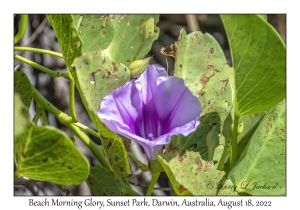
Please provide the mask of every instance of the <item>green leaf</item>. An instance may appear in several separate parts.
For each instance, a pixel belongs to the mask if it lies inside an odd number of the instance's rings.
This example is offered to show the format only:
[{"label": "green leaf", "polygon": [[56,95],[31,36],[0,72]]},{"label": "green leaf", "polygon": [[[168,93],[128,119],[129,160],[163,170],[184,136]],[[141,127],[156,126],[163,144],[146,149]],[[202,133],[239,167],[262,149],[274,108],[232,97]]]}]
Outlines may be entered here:
[{"label": "green leaf", "polygon": [[15,93],[14,96],[14,136],[16,137],[26,131],[26,130],[31,124],[28,117],[28,108],[26,108],[24,107],[19,93]]},{"label": "green leaf", "polygon": [[[253,134],[246,148],[240,158],[237,164],[230,173],[229,177],[237,187],[237,193],[245,193],[253,195],[282,195],[286,193],[286,147],[285,130],[286,126],[285,119],[285,101],[284,101],[268,112],[262,120]],[[254,186],[264,186],[259,189]]]},{"label": "green leaf", "polygon": [[[87,110],[90,117],[98,131],[101,131],[101,140],[111,166],[111,170],[118,173],[123,177],[127,177],[130,172],[130,167],[127,158],[127,153],[120,137],[119,137],[107,129],[100,120],[96,114],[100,106],[100,102],[105,94],[109,93],[113,89],[119,87],[129,80],[129,71],[125,73],[118,72],[118,68],[119,68],[125,71],[125,66],[121,65],[116,66],[113,62],[111,62],[108,55],[107,56],[108,51],[101,51],[89,52],[84,56],[78,58],[77,63],[86,65],[87,70],[82,68],[85,66],[72,66],[77,68],[77,72],[70,66],[76,58],[82,56],[82,49],[88,50],[91,47],[85,36],[83,44],[76,25],[79,20],[78,18],[76,23],[72,15],[46,15],[55,31],[70,73],[74,79],[84,105]],[[99,75],[99,68],[102,71]],[[97,61],[88,59],[94,59],[98,59]],[[91,61],[93,65],[88,65]],[[85,61],[89,62],[86,64],[83,62]],[[128,78],[124,75],[128,74]],[[100,80],[100,75],[103,77]]]},{"label": "green leaf", "polygon": [[106,128],[97,115],[102,98],[108,94],[114,89],[119,87],[130,80],[130,72],[123,64],[117,65],[111,61],[107,53],[107,49],[103,51],[96,51],[88,52],[75,60],[73,66],[76,70],[76,79],[77,87],[81,96],[81,97],[91,119],[95,125],[101,136],[101,140],[107,157],[111,166],[111,170],[118,173],[125,179],[130,173],[130,166],[127,157],[127,153],[121,138]]},{"label": "green leaf", "polygon": [[214,153],[215,149],[219,144],[219,138],[218,134],[215,129],[215,125],[213,128],[208,134],[206,138],[206,144],[208,148],[208,161],[213,160]]},{"label": "green leaf", "polygon": [[[175,55],[174,55],[176,63],[175,64],[175,76],[184,78],[187,84],[191,90],[196,95],[200,95],[200,92],[205,90],[206,85],[210,80],[210,78],[215,77],[215,72],[222,71],[224,64],[226,64],[226,59],[223,51],[216,40],[212,36],[208,34],[203,34],[200,32],[194,32],[187,35],[183,28],[181,29],[179,38],[175,44]],[[204,74],[208,72],[209,74]]]},{"label": "green leaf", "polygon": [[15,139],[15,159],[17,167],[17,171],[16,174],[20,177],[27,177],[34,180],[54,182],[55,183],[64,185],[71,184],[80,184],[87,179],[89,172],[89,164],[86,158],[82,154],[74,145],[72,141],[65,134],[59,130],[48,126],[39,127],[33,126],[27,131]]},{"label": "green leaf", "polygon": [[[172,153],[164,154],[158,156],[158,159],[169,178],[174,189],[175,194],[180,195],[236,195],[234,186],[229,179],[226,178],[224,171],[220,171],[216,170],[216,167],[212,161],[206,161],[202,159],[198,152],[191,152],[187,151],[183,156],[176,155],[176,152]],[[174,148],[166,149],[167,150],[174,150]]]},{"label": "green leaf", "polygon": [[117,88],[123,85],[130,80],[130,71],[125,66],[121,64],[117,65],[111,61],[108,54],[106,50],[102,51],[94,51],[88,52],[84,54],[80,57],[75,60],[72,66],[76,69],[76,73],[78,86],[82,92],[83,96],[88,103],[90,111],[97,113],[100,107],[100,103],[103,97],[109,94],[112,90]]},{"label": "green leaf", "polygon": [[286,52],[285,45],[279,34],[276,31],[268,22],[258,15],[221,15],[229,42],[235,72],[236,94],[235,98],[237,105],[236,111],[240,116],[260,113],[274,106],[284,99],[286,94]]},{"label": "green leaf", "polygon": [[72,16],[72,15],[65,14],[61,15],[56,14],[54,15],[47,15],[47,17],[54,30],[56,34],[56,36],[60,45],[64,59],[69,70],[71,69],[69,69],[75,58],[80,56],[82,53],[82,41],[78,33],[78,31],[74,20]]},{"label": "green leaf", "polygon": [[[169,47],[162,50],[165,55],[173,56],[175,59],[175,76],[182,77],[184,80],[186,85],[194,95],[198,97],[202,107],[202,111],[200,119],[200,124],[196,131],[187,138],[182,136],[174,137],[180,145],[179,155],[182,155],[186,150],[199,151],[203,159],[207,160],[207,154],[206,137],[213,127],[213,125],[216,125],[216,131],[220,134],[220,129],[223,125],[225,119],[233,105],[232,98],[232,91],[231,84],[233,76],[233,69],[226,65],[226,60],[223,51],[215,39],[210,34],[203,34],[200,32],[194,32],[188,35],[182,28],[177,42]],[[223,147],[217,147],[214,157],[214,160],[221,155]],[[224,137],[220,137],[220,144],[224,143]],[[172,53],[167,50],[173,49]]]},{"label": "green leaf", "polygon": [[263,112],[262,113],[255,115],[242,116],[240,119],[240,122],[242,122],[244,127],[243,132],[238,135],[238,151],[237,149],[238,159],[240,155],[241,155],[249,141],[251,137],[257,128],[259,124],[265,115],[267,113]]},{"label": "green leaf", "polygon": [[267,14],[260,14],[260,16],[266,20],[267,20]]},{"label": "green leaf", "polygon": [[23,104],[24,104],[28,109],[30,105],[32,100],[32,93],[31,84],[29,80],[24,72],[20,70],[16,70],[14,73],[14,92],[16,92],[20,94]]},{"label": "green leaf", "polygon": [[[243,132],[238,135],[237,155],[237,160],[238,160],[245,149],[253,134],[256,130],[260,122],[263,118],[265,116],[265,112],[255,115],[242,116],[240,119],[240,123],[243,123]],[[229,157],[227,160],[224,164],[224,168],[223,170],[227,173],[229,173],[230,169]]]},{"label": "green leaf", "polygon": [[82,52],[84,53],[89,51],[98,50],[102,50],[107,48],[111,42],[113,37],[114,31],[114,29],[108,15],[92,14],[82,14],[80,15],[72,15],[76,24],[79,34],[82,40]]},{"label": "green leaf", "polygon": [[158,23],[159,15],[153,15],[144,14],[140,15],[109,15],[114,28],[115,29],[113,39],[111,44],[108,48],[111,60],[118,64],[118,63],[122,63],[128,66],[132,61],[136,60],[143,59],[146,54],[150,51],[153,41],[157,39],[159,35],[159,28],[155,27],[152,37],[144,41],[143,42],[140,36],[140,31],[142,27],[144,22],[146,22],[149,18],[154,17],[154,24]]},{"label": "green leaf", "polygon": [[90,174],[86,182],[90,190],[92,196],[112,196],[121,195],[122,192],[119,183],[113,178],[112,174],[100,165],[96,165],[96,166],[90,168]]}]

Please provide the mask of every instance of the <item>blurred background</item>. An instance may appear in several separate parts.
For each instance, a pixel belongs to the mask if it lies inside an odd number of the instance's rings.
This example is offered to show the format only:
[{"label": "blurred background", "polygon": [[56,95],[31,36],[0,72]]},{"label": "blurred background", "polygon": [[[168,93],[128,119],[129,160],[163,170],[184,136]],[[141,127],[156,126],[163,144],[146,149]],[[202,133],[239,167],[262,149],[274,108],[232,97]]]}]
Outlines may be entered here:
[{"label": "blurred background", "polygon": [[[231,65],[230,51],[225,31],[219,15],[213,14],[165,14],[161,16],[157,25],[160,29],[159,39],[154,42],[151,50],[148,56],[154,56],[150,63],[155,63],[167,68],[169,75],[173,75],[174,58],[167,57],[160,53],[161,48],[176,43],[180,31],[183,27],[187,33],[198,31],[211,34],[218,42],[222,48],[227,59],[228,64]],[[38,89],[43,96],[59,109],[69,115],[69,81],[63,78],[53,78],[46,74],[28,65],[15,60],[14,64],[14,68],[19,66],[27,75],[32,84]],[[43,49],[61,52],[60,47],[55,34],[45,15],[39,14],[31,14],[29,17],[28,27],[25,35],[18,45]],[[66,190],[64,190],[58,185],[46,182],[21,182],[14,185],[14,195],[66,195]],[[16,51],[15,53],[53,70],[67,72],[64,60],[50,55],[37,53]],[[151,172],[144,173],[140,170],[131,162],[131,166],[132,174],[129,179],[133,189],[144,196],[151,178]],[[267,14],[268,21],[276,29],[286,43],[286,14]],[[94,129],[94,125],[89,118],[82,103],[78,92],[76,92],[76,99],[75,104],[77,115],[79,122],[89,127]],[[160,189],[152,191],[154,195],[173,195],[170,184],[166,175],[162,173],[155,187]],[[71,195],[90,195],[88,187],[85,182],[80,185],[68,185],[67,189]],[[86,146],[76,137],[76,145],[89,161],[91,166],[98,164],[97,160]],[[75,135],[70,131],[50,113],[47,113],[50,126],[56,127],[62,130],[69,136]],[[130,150],[138,159],[145,163],[147,162],[145,155],[139,145],[132,143]],[[19,27],[20,15],[16,15],[14,19],[14,36],[18,31]],[[35,105],[33,102],[29,111],[32,119],[35,113]],[[95,143],[100,144],[100,141],[96,137],[89,135]]]}]

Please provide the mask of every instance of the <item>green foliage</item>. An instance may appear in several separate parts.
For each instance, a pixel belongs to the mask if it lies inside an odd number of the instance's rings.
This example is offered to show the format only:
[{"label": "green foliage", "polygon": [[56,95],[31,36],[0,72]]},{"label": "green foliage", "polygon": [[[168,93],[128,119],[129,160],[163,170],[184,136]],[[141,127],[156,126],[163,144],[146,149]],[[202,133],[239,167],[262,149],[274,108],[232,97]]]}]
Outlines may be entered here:
[{"label": "green foliage", "polygon": [[206,139],[206,144],[208,148],[208,159],[209,161],[213,160],[214,153],[215,149],[219,144],[219,138],[218,134],[215,129],[215,125],[212,130],[212,131],[209,132]]},{"label": "green foliage", "polygon": [[150,38],[146,39],[141,39],[140,34],[139,36],[141,30],[145,30],[145,26],[144,28],[142,24],[151,18],[154,18],[154,24],[158,23],[158,15],[153,15],[144,14],[140,15],[111,15],[111,19],[114,29],[115,29],[113,39],[111,44],[108,48],[109,53],[112,61],[116,63],[122,63],[128,66],[132,61],[137,60],[143,59],[146,54],[150,51],[153,41],[157,39],[159,35],[159,28],[154,27],[154,32]]},{"label": "green foliage", "polygon": [[[232,94],[231,83],[233,75],[233,69],[226,65],[226,60],[223,51],[215,39],[210,34],[203,34],[200,32],[194,32],[188,35],[184,30],[180,30],[180,35],[177,42],[170,47],[166,47],[163,52],[166,55],[175,57],[175,76],[181,77],[184,79],[186,86],[190,89],[192,93],[198,97],[202,106],[202,111],[200,120],[200,124],[196,131],[188,137],[179,136],[177,137],[173,137],[180,146],[179,156],[183,154],[185,150],[200,151],[201,157],[207,161],[207,153],[206,138],[208,134],[212,129],[214,124],[216,127],[216,132],[220,133],[221,127],[233,104],[231,96]],[[218,148],[215,152],[215,158],[221,156],[222,148]],[[224,143],[224,137],[220,137],[220,143]]]},{"label": "green foliage", "polygon": [[89,109],[95,113],[97,113],[100,107],[100,103],[103,97],[109,94],[112,90],[117,88],[124,84],[130,80],[130,71],[124,65],[120,64],[116,64],[110,60],[106,50],[103,51],[94,51],[88,52],[84,54],[75,60],[72,67],[76,69],[76,74],[78,81],[78,87],[81,91],[84,98],[87,102]]},{"label": "green foliage", "polygon": [[32,100],[32,93],[31,84],[29,80],[24,72],[20,70],[18,70],[14,72],[14,92],[16,92],[20,94],[22,102],[28,109],[30,105]]},{"label": "green foliage", "polygon": [[72,15],[73,18],[75,23],[80,37],[81,37],[83,45],[82,46],[82,52],[84,53],[90,51],[94,51],[98,50],[105,49],[108,47],[112,40],[114,32],[114,29],[110,20],[109,19],[109,15],[101,15],[85,14],[81,14],[79,15]]},{"label": "green foliage", "polygon": [[114,178],[110,172],[100,165],[95,165],[97,166],[91,167],[89,176],[86,182],[90,190],[92,196],[110,196],[121,195],[121,188],[119,184]]},{"label": "green foliage", "polygon": [[267,14],[260,14],[260,16],[266,20],[267,20]]},{"label": "green foliage", "polygon": [[72,15],[67,15],[63,14],[61,15],[55,14],[57,15],[47,15],[47,17],[55,32],[65,61],[68,68],[69,69],[75,58],[81,55],[82,53],[82,42],[81,38],[78,33],[76,25]]},{"label": "green foliage", "polygon": [[285,44],[279,35],[269,23],[260,16],[256,15],[221,15],[227,35],[229,41],[235,74],[235,91],[236,93],[235,100],[237,104],[236,111],[241,116],[260,113],[276,105],[285,98],[286,90],[286,55]]},{"label": "green foliage", "polygon": [[14,96],[14,136],[15,138],[21,134],[26,131],[27,128],[31,125],[29,121],[28,114],[28,109],[24,107],[23,103],[22,102],[21,97],[19,93],[15,93]]},{"label": "green foliage", "polygon": [[[187,151],[183,156],[179,156],[176,152],[176,148],[172,147],[165,150],[172,150],[167,154],[163,154],[160,156],[158,158],[163,168],[167,174],[172,184],[174,191],[177,195],[236,195],[233,185],[230,181],[226,179],[225,172],[216,170],[216,167],[212,161],[206,161],[202,159],[198,152],[191,152]],[[226,187],[230,186],[230,188],[224,188]]]},{"label": "green foliage", "polygon": [[[267,15],[221,15],[229,41],[233,64],[233,68],[228,65],[222,49],[211,35],[198,32],[187,34],[182,28],[177,42],[161,50],[163,55],[175,57],[174,75],[183,78],[186,85],[199,100],[202,107],[199,126],[195,132],[186,137],[182,135],[173,136],[171,143],[165,146],[163,153],[158,155],[158,159],[169,179],[176,195],[284,195],[286,178],[285,170],[286,164],[285,112],[286,58],[285,45],[276,31],[267,21]],[[15,103],[14,112],[14,158],[17,168],[16,177],[27,177],[34,180],[52,182],[63,185],[72,184],[79,184],[86,181],[92,196],[137,194],[126,184],[130,169],[127,151],[129,145],[128,140],[110,131],[101,121],[97,115],[102,98],[142,73],[152,57],[145,58],[153,43],[158,38],[160,29],[156,25],[160,16],[147,14],[137,15],[103,15],[81,14],[77,15],[46,15],[56,33],[69,74],[66,78],[71,80],[70,97],[74,99],[74,82],[83,103],[100,136],[102,147],[97,146],[72,123],[76,121],[74,105],[74,100],[70,99],[71,118],[54,107],[33,88],[25,74],[19,70],[14,72]],[[28,117],[28,109],[33,95],[40,109],[45,109],[50,112],[82,139],[102,164],[90,168],[86,159],[74,145],[73,141],[62,132],[48,126],[36,127]],[[254,189],[255,185],[264,187]],[[151,195],[151,186],[147,192]]]},{"label": "green foliage", "polygon": [[[126,82],[130,80],[130,73],[122,63],[128,64],[136,58],[143,58],[150,49],[152,43],[158,36],[158,29],[157,27],[151,37],[149,36],[147,40],[140,40],[140,29],[144,30],[143,26],[143,22],[154,16],[154,22],[157,23],[158,19],[158,15],[105,15],[98,16],[88,15],[48,15],[49,20],[55,30],[69,70],[72,76],[75,80],[76,86],[82,98],[84,104],[91,118],[100,134],[104,150],[110,164],[111,170],[125,177],[130,173],[130,167],[127,158],[127,154],[123,143],[120,137],[110,131],[105,127],[96,114],[100,106],[100,103],[103,97]],[[70,64],[74,61],[75,57],[78,57],[73,64],[74,70]],[[82,52],[86,53],[80,57]],[[107,50],[103,49],[108,46]]]},{"label": "green foliage", "polygon": [[112,168],[111,169],[119,174],[123,177],[127,177],[130,172],[130,166],[127,159],[127,153],[121,138],[106,128],[102,122],[101,122],[96,113],[98,112],[102,98],[108,94],[114,89],[119,87],[129,80],[130,76],[129,70],[122,64],[117,65],[111,61],[105,50],[101,51],[88,52],[75,60],[73,66],[76,70],[77,83],[80,94],[90,116],[101,136],[101,140],[107,157]]},{"label": "green foliage", "polygon": [[[229,173],[229,177],[237,187],[237,193],[245,193],[253,195],[282,195],[286,193],[286,174],[285,170],[286,164],[286,160],[285,117],[285,100],[269,111],[261,121],[257,128],[253,133],[248,144],[235,168]],[[267,187],[259,189],[255,188],[255,186],[272,186],[268,189]]]},{"label": "green foliage", "polygon": [[18,44],[21,39],[22,39],[26,32],[28,21],[28,14],[23,14],[21,15],[20,28],[17,34],[15,35],[14,40],[14,44]]},{"label": "green foliage", "polygon": [[38,127],[32,126],[24,133],[16,138],[15,139],[15,161],[17,168],[16,174],[20,177],[27,177],[31,179],[42,181],[47,181],[65,185],[68,184],[80,184],[87,179],[89,172],[89,165],[87,160],[75,146],[71,140],[61,131],[52,127],[46,126]]},{"label": "green foliage", "polygon": [[257,128],[261,120],[262,120],[266,113],[264,112],[257,115],[253,115],[243,116],[240,118],[240,122],[243,123],[243,132],[238,135],[238,157],[240,156],[246,147],[252,135]]},{"label": "green foliage", "polygon": [[[118,173],[123,177],[127,177],[130,172],[130,167],[127,158],[127,154],[124,146],[120,138],[105,127],[96,114],[100,106],[100,103],[103,97],[115,88],[120,86],[129,80],[129,71],[127,71],[128,77],[126,75],[125,66],[111,62],[109,57],[108,51],[92,51],[82,55],[82,49],[87,50],[93,49],[92,45],[90,45],[90,41],[85,37],[81,38],[80,33],[85,34],[87,29],[84,27],[80,28],[78,33],[76,25],[80,18],[69,15],[49,15],[48,18],[56,32],[65,59],[70,73],[74,79],[77,88],[81,96],[83,102],[91,118],[97,129],[101,134],[101,140],[105,150],[111,166],[111,170]],[[91,24],[95,24],[95,20],[94,18]],[[64,26],[66,22],[68,27]],[[115,145],[111,146],[113,141]],[[78,21],[75,23],[74,18]],[[74,68],[72,68],[76,66],[76,72]],[[120,151],[117,153],[113,151]],[[74,61],[77,56],[76,62]],[[107,35],[106,38],[110,38]]]}]

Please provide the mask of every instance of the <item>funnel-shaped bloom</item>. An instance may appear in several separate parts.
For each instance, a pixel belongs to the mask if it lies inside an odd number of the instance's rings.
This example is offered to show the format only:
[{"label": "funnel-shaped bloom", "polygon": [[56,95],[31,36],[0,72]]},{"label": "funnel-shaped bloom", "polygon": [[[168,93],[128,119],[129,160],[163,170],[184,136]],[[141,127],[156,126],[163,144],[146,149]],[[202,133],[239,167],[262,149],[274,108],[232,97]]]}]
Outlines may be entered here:
[{"label": "funnel-shaped bloom", "polygon": [[102,100],[98,114],[100,118],[107,127],[114,132],[134,141],[143,146],[150,160],[157,159],[156,152],[162,150],[163,146],[171,142],[171,136],[181,134],[186,136],[195,130],[200,123],[199,119],[202,109],[199,101],[184,84],[183,79],[176,77],[168,76],[164,68],[158,65],[149,65],[139,78],[126,83],[125,85],[113,91]]}]

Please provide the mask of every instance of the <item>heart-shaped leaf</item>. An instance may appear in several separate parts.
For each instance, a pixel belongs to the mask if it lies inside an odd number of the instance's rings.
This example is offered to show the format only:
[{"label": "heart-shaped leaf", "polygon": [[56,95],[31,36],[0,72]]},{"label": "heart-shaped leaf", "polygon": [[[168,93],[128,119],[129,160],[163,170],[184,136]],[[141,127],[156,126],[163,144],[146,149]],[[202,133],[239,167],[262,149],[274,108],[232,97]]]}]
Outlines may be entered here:
[{"label": "heart-shaped leaf", "polygon": [[17,171],[16,173],[18,177],[27,177],[34,180],[54,182],[55,183],[64,185],[71,184],[80,184],[87,179],[89,172],[89,164],[86,158],[82,154],[74,145],[72,141],[61,131],[52,127],[46,126],[39,127],[35,126],[32,126],[23,134],[15,138],[15,162],[17,167]]},{"label": "heart-shaped leaf", "polygon": [[236,94],[235,98],[237,105],[236,112],[241,116],[260,113],[276,105],[285,98],[286,92],[286,50],[285,45],[282,39],[276,31],[265,19],[258,15],[221,15],[229,42],[235,74],[235,90]]}]

